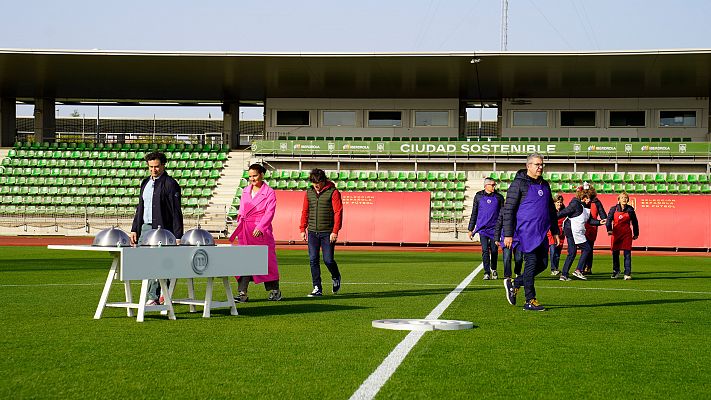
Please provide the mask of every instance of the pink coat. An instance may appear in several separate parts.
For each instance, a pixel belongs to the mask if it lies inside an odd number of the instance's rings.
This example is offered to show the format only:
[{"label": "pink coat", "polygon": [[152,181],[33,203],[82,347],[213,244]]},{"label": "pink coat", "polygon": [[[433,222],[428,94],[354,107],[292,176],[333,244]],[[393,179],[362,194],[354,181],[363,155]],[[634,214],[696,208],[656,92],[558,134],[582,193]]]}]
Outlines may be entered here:
[{"label": "pink coat", "polygon": [[[257,275],[253,276],[253,282],[258,283],[279,280],[278,266],[275,247],[275,241],[272,229],[272,222],[276,208],[276,195],[273,189],[264,183],[253,199],[251,193],[252,185],[245,186],[241,199],[239,212],[235,229],[229,240],[234,244],[235,237],[238,241],[238,245],[264,245],[268,246],[268,275]],[[252,234],[256,227],[263,233],[260,237],[254,237]]]}]

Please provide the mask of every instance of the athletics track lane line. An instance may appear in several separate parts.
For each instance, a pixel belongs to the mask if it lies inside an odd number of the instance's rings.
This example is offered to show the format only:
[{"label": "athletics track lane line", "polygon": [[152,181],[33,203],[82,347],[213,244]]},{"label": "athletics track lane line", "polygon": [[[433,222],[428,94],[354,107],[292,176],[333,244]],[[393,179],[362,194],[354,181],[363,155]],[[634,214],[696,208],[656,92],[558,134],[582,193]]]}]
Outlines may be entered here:
[{"label": "athletics track lane line", "polygon": [[[424,335],[427,331],[411,331],[395,348],[366,380],[361,385],[350,398],[352,400],[369,400],[374,398],[380,390],[393,374],[411,350]],[[476,268],[451,292],[447,295],[443,301],[430,312],[425,319],[438,319],[442,314],[483,268],[483,263]]]}]

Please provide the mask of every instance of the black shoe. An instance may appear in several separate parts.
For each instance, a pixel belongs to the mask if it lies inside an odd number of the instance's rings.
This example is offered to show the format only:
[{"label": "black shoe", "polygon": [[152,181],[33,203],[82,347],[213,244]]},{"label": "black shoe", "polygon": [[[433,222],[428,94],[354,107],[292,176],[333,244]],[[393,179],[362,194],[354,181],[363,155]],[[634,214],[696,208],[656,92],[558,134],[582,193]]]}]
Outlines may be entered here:
[{"label": "black shoe", "polygon": [[237,303],[244,303],[248,302],[248,297],[246,292],[239,292],[239,295],[233,299]]},{"label": "black shoe", "polygon": [[509,278],[504,280],[504,285],[506,292],[508,302],[512,305],[516,305],[516,296],[519,288],[515,288],[513,280]]},{"label": "black shoe", "polygon": [[340,291],[341,283],[341,279],[340,277],[338,278],[332,278],[333,284],[332,291],[334,295]]},{"label": "black shoe", "polygon": [[532,299],[528,301],[527,302],[524,307],[524,310],[531,311],[545,311],[545,309],[536,299]]},{"label": "black shoe", "polygon": [[611,278],[611,279],[615,279],[619,278],[620,274],[620,272],[618,271],[616,271],[612,273]]},{"label": "black shoe", "polygon": [[318,286],[314,286],[314,288],[312,292],[307,296],[309,297],[321,297],[322,295],[322,290]]}]

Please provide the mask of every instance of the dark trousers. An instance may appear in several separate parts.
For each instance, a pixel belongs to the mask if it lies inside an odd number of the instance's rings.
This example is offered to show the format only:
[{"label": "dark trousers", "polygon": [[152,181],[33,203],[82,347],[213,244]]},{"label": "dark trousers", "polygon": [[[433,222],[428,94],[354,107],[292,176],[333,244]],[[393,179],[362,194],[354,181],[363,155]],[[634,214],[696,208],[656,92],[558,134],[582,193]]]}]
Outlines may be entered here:
[{"label": "dark trousers", "polygon": [[589,271],[592,272],[593,261],[594,253],[594,248],[595,240],[588,241],[591,250],[586,260],[585,261],[585,266],[589,268]]},{"label": "dark trousers", "polygon": [[[631,250],[622,250],[624,259],[624,275],[631,275]],[[613,272],[620,273],[620,250],[612,250],[613,264]]]},{"label": "dark trousers", "polygon": [[502,250],[503,255],[504,273],[504,277],[512,277],[511,265],[512,259],[512,252],[515,264],[514,273],[517,275],[521,275],[521,272],[523,264],[523,256],[522,252],[517,249],[512,249],[504,247]]},{"label": "dark trousers", "polygon": [[534,284],[535,276],[547,269],[548,261],[548,245],[547,238],[545,238],[540,245],[530,252],[523,252],[524,266],[523,274],[514,279],[514,286],[517,287],[524,286],[526,301],[536,298],[536,293]]},{"label": "dark trousers", "polygon": [[585,263],[588,259],[590,253],[592,253],[592,249],[589,242],[587,241],[581,244],[576,245],[573,237],[571,232],[566,231],[566,240],[568,244],[568,253],[563,265],[562,276],[568,277],[569,270],[576,257],[577,249],[581,249],[581,255],[576,269],[581,272],[584,270]]},{"label": "dark trousers", "polygon": [[557,246],[554,244],[550,245],[549,246],[550,268],[552,272],[553,271],[557,270],[559,267],[559,263],[562,250],[562,246]]},{"label": "dark trousers", "polygon": [[485,274],[490,274],[491,270],[497,270],[498,247],[493,239],[485,236],[480,235],[480,240],[482,248],[482,260]]},{"label": "dark trousers", "polygon": [[[149,279],[147,297],[151,300],[159,300],[161,293],[161,288],[158,279]],[[139,242],[144,233],[145,233],[152,229],[152,224],[143,224],[141,227],[141,231],[139,237]],[[170,286],[170,280],[167,280],[167,285]]]},{"label": "dark trousers", "polygon": [[330,232],[314,232],[308,231],[308,249],[310,261],[310,266],[313,286],[322,289],[321,273],[319,255],[321,251],[324,263],[330,272],[333,279],[340,279],[341,277],[337,264],[334,258],[335,243],[330,242]]},{"label": "dark trousers", "polygon": [[[241,292],[247,293],[249,282],[253,280],[252,276],[241,276],[238,280],[238,291]],[[279,280],[275,280],[271,281],[264,282],[264,286],[266,291],[275,290],[279,290]]]}]

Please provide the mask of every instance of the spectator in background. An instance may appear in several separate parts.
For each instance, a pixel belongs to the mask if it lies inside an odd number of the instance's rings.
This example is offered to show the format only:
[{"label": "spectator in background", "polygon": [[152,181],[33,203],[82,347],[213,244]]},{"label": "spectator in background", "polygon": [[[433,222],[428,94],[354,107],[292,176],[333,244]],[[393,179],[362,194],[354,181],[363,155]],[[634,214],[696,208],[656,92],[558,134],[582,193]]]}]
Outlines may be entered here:
[{"label": "spectator in background", "polygon": [[[177,181],[166,173],[167,157],[161,152],[151,152],[145,156],[150,176],[141,181],[139,200],[129,236],[131,244],[135,245],[145,233],[152,229],[160,227],[169,231],[179,240],[183,235],[183,216],[181,206],[181,189]],[[161,289],[157,279],[149,280],[147,305],[157,305],[161,303]]]},{"label": "spectator in background", "polygon": [[496,191],[496,181],[489,177],[484,178],[484,189],[476,193],[473,202],[472,212],[468,226],[468,236],[471,241],[475,233],[479,233],[480,242],[482,247],[482,258],[484,270],[483,280],[498,279],[497,266],[498,250],[496,242],[498,238],[495,235],[495,230],[501,209],[504,203],[504,197]]},{"label": "spectator in background", "polygon": [[[586,182],[582,185],[586,191],[590,201],[589,205],[591,218],[596,219],[606,220],[607,216],[604,207],[598,197],[594,187]],[[585,235],[590,245],[591,250],[588,255],[587,259],[585,261],[585,266],[583,270],[583,274],[586,275],[592,274],[592,270],[594,251],[594,246],[598,231],[598,226],[587,223],[585,225]]]},{"label": "spectator in background", "polygon": [[248,287],[250,280],[257,284],[264,282],[265,290],[269,291],[268,301],[279,301],[283,298],[279,286],[279,274],[272,225],[277,203],[275,191],[264,182],[265,167],[259,164],[251,164],[248,171],[249,184],[243,190],[236,227],[230,238],[231,243],[241,245],[266,245],[268,249],[268,269],[266,275],[244,276],[236,277],[238,282],[238,295],[234,301],[242,303],[248,301]]},{"label": "spectator in background", "polygon": [[570,268],[576,257],[577,249],[581,249],[581,255],[576,269],[573,273],[574,277],[583,280],[587,279],[583,274],[583,268],[589,254],[592,250],[590,244],[585,235],[586,229],[585,230],[586,223],[597,225],[604,224],[605,220],[599,221],[591,217],[590,210],[587,206],[590,202],[588,192],[582,186],[577,188],[576,195],[571,201],[567,207],[557,213],[557,218],[567,218],[564,223],[564,229],[565,235],[568,240],[568,252],[559,281],[570,281],[568,274]]},{"label": "spectator in background", "polygon": [[[548,237],[551,275],[556,276],[560,274],[559,265],[560,257],[566,236],[563,233],[563,223],[566,217],[558,218],[558,227],[561,234],[557,236],[559,240],[557,244],[550,230],[547,234]],[[558,194],[555,198],[554,204],[557,213],[564,208],[564,200],[562,195]]]},{"label": "spectator in background", "polygon": [[536,153],[532,153],[527,157],[526,168],[518,171],[508,190],[503,211],[503,220],[504,242],[505,247],[512,248],[514,237],[520,239],[520,246],[524,261],[524,274],[513,279],[504,279],[504,285],[509,303],[515,306],[517,293],[520,287],[524,286],[526,302],[523,310],[538,311],[546,310],[537,300],[534,282],[536,275],[546,269],[548,260],[548,243],[546,235],[549,229],[555,236],[559,234],[555,209],[549,184],[541,177],[544,168],[543,155]]},{"label": "spectator in background", "polygon": [[313,289],[308,297],[322,297],[322,285],[319,253],[322,252],[324,263],[331,274],[333,284],[332,289],[334,294],[339,292],[341,284],[341,275],[337,264],[334,258],[335,245],[342,225],[343,209],[340,193],[332,182],[327,180],[325,172],[320,169],[314,169],[310,172],[309,179],[312,186],[308,188],[304,196],[300,226],[302,240],[307,241],[312,279]]},{"label": "spectator in background", "polygon": [[624,255],[624,280],[631,280],[631,259],[632,241],[639,237],[639,227],[638,222],[634,208],[629,205],[629,195],[625,192],[618,194],[618,203],[609,210],[606,226],[608,234],[611,236],[611,247],[613,259],[613,272],[611,278],[614,279],[618,278],[620,273],[620,264],[619,260],[620,250],[622,250]]}]

